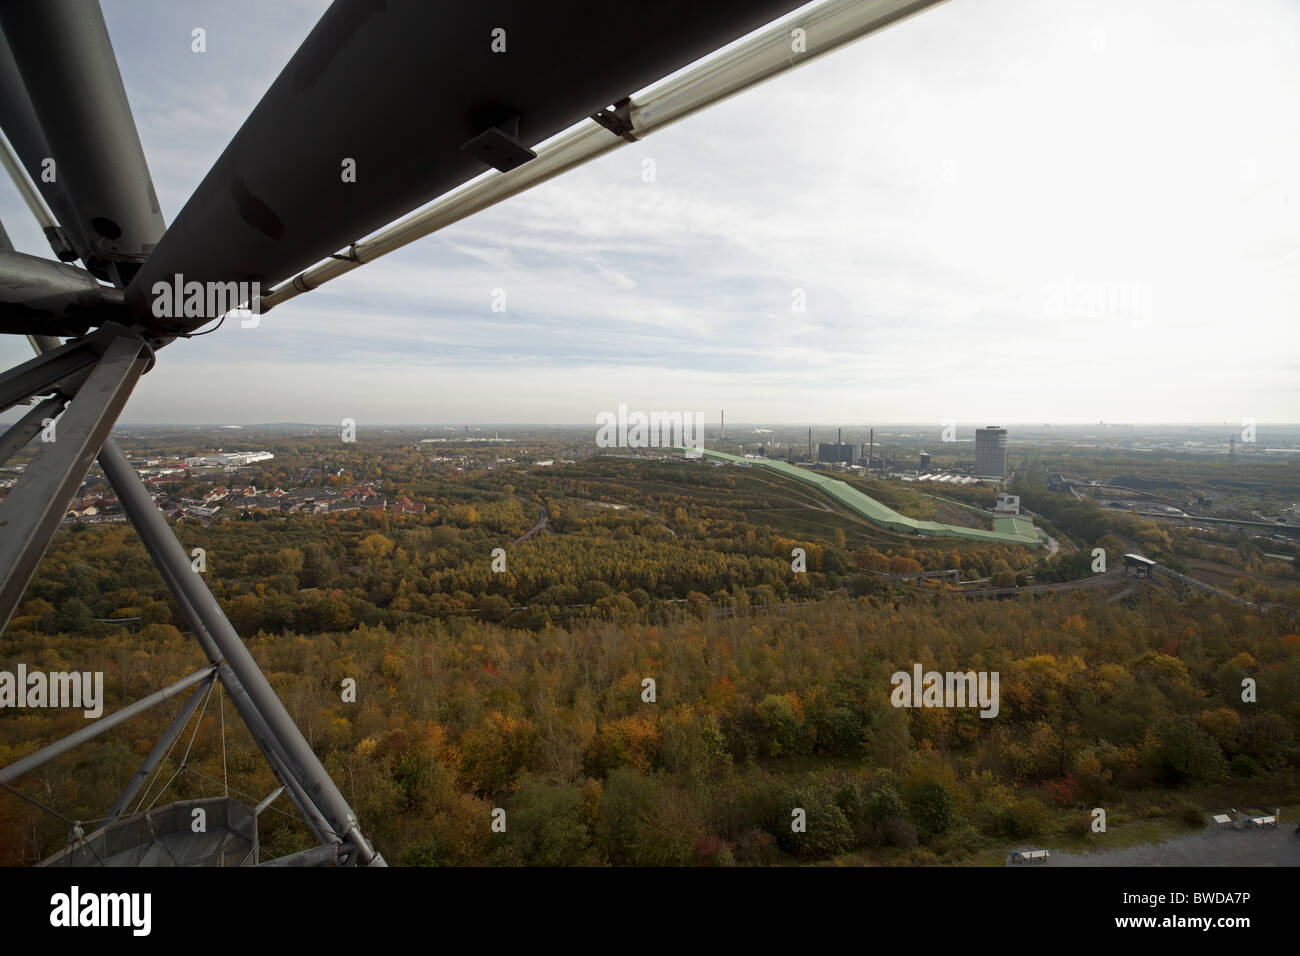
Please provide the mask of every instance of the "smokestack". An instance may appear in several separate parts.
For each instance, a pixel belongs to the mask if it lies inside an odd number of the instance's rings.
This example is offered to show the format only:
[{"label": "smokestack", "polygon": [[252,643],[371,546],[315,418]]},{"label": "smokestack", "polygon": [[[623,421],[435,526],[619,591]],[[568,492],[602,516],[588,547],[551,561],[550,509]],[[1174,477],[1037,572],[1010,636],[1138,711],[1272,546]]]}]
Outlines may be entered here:
[{"label": "smokestack", "polygon": [[842,427],[837,430],[837,445],[843,445],[842,438]]},{"label": "smokestack", "polygon": [[874,456],[874,426],[870,430],[870,441],[867,465],[867,470],[869,473],[872,459]]},{"label": "smokestack", "polygon": [[721,414],[721,440],[725,440],[725,410],[722,410],[720,414]]},{"label": "smokestack", "polygon": [[808,459],[811,463],[813,459],[813,452],[812,429],[808,428]]}]

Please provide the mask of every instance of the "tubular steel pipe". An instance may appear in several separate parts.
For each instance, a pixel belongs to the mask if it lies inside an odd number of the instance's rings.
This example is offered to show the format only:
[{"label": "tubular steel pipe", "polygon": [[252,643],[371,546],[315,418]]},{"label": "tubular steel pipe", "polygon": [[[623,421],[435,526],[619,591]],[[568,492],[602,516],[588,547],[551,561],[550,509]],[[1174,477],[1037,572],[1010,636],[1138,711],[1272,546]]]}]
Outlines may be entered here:
[{"label": "tubular steel pipe", "polygon": [[295,725],[200,575],[193,570],[189,557],[118,446],[110,439],[103,444],[98,461],[152,558],[172,590],[208,657],[221,662],[223,682],[246,725],[320,839],[352,837],[356,857],[362,864],[381,860],[357,829],[354,814]]},{"label": "tubular steel pipe", "polygon": [[208,686],[199,686],[174,718],[151,750],[130,782],[111,807],[106,818],[111,819],[118,817],[145,784],[155,767],[160,763],[191,718],[208,689]]},{"label": "tubular steel pipe", "polygon": [[210,678],[215,672],[215,667],[206,667],[95,722],[0,770],[0,783],[7,783],[27,772],[120,724],[126,720],[199,683]]},{"label": "tubular steel pipe", "polygon": [[[158,511],[140,478],[115,442],[109,437],[101,446],[98,461],[115,490],[124,509],[147,548],[208,661],[217,667],[219,676],[247,728],[276,776],[287,789],[292,800],[313,832],[322,843],[338,841],[338,836],[308,795],[292,769],[292,763],[232,669],[224,659],[208,630],[206,622],[196,610],[170,566],[157,557],[146,530],[150,525],[148,514],[158,515]],[[29,342],[38,354],[47,353],[61,345],[57,337],[46,335],[28,335]],[[166,536],[179,545],[173,533]],[[163,518],[164,530],[171,531]],[[197,585],[207,588],[200,580]]]},{"label": "tubular steel pipe", "polygon": [[191,628],[206,657],[218,667],[218,674],[251,735],[279,780],[288,788],[291,797],[311,829],[323,843],[338,838],[296,778],[288,758],[240,681],[223,657],[204,620],[190,600],[187,592],[168,564],[157,555],[146,530],[150,523],[147,515],[159,513],[149,493],[123,453],[113,440],[109,438],[101,449],[98,461],[132,523]]},{"label": "tubular steel pipe", "polygon": [[46,206],[24,171],[18,158],[7,138],[0,132],[0,165],[4,168],[40,227],[48,235],[51,229],[58,229],[58,224]]}]

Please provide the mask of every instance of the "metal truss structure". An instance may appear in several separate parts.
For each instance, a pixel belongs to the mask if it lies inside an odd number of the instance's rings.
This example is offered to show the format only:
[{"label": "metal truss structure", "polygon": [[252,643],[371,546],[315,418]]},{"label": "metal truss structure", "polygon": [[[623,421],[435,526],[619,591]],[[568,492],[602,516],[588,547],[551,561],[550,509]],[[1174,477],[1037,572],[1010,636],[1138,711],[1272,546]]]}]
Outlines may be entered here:
[{"label": "metal truss structure", "polygon": [[[273,862],[282,865],[384,865],[346,801],[293,721],[110,433],[138,380],[153,367],[163,349],[242,304],[260,312],[429,233],[800,64],[925,9],[941,0],[827,0],[800,11],[800,20],[759,29],[798,8],[796,0],[668,0],[606,4],[596,14],[584,0],[482,0],[437,4],[421,0],[335,0],[170,225],[164,223],[102,13],[94,0],[0,3],[0,160],[49,240],[54,260],[17,252],[0,226],[0,333],[28,337],[36,356],[0,375],[0,410],[30,406],[0,437],[0,465],[53,426],[54,440],[42,440],[0,508],[0,628],[8,623],[92,462],[97,461],[191,629],[206,662],[191,675],[0,770],[0,787],[156,704],[189,690],[191,695],[109,811],[105,827],[88,836],[80,832],[51,865],[256,862],[256,815],[284,791],[321,845]],[[219,680],[280,785],[257,809],[221,801],[222,837],[200,844],[165,822],[196,800],[133,816],[127,808],[189,721],[204,694]],[[280,285],[258,299],[185,315],[154,308],[154,296],[184,278],[185,283]],[[338,175],[346,157],[363,170],[352,182]]]}]

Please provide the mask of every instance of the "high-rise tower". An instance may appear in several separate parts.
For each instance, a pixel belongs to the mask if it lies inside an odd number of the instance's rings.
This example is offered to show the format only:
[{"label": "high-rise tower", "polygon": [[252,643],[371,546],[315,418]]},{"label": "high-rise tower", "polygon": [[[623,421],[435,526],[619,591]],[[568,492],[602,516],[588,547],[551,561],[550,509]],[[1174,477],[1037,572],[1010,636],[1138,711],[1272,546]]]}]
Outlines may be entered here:
[{"label": "high-rise tower", "polygon": [[977,476],[1001,478],[1006,476],[1007,457],[1006,452],[1006,429],[994,426],[976,430],[976,443],[975,472]]}]

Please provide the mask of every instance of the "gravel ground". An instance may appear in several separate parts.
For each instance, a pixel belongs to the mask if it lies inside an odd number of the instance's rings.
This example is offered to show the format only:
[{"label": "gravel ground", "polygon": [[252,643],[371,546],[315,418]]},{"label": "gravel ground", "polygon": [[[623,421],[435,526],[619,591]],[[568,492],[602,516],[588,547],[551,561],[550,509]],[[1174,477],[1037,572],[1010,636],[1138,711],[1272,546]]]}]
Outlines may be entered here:
[{"label": "gravel ground", "polygon": [[[1277,828],[1239,830],[1211,827],[1201,832],[1163,842],[1138,845],[1111,850],[1082,853],[1052,852],[1048,861],[1014,864],[1022,867],[1051,866],[1099,867],[1106,866],[1196,866],[1219,867],[1244,866],[1300,866],[1300,835],[1295,832],[1296,824],[1284,822]],[[1023,850],[1040,848],[1026,846],[1016,848]]]}]

